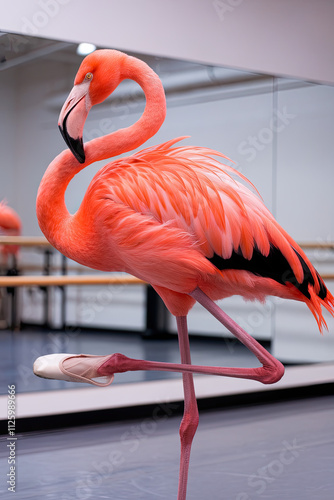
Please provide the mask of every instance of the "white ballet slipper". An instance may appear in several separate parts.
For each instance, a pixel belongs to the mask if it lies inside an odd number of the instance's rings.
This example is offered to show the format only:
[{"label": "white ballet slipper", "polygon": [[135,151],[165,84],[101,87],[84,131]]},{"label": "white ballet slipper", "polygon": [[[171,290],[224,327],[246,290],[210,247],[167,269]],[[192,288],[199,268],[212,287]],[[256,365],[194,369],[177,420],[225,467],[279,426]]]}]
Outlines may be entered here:
[{"label": "white ballet slipper", "polygon": [[[64,353],[56,353],[54,354],[45,355],[36,359],[33,366],[33,370],[34,374],[42,378],[68,381],[71,382],[87,383],[103,387],[111,384],[114,378],[114,374],[107,376],[96,377],[96,369],[103,363],[98,362],[105,356],[80,354],[80,355]],[[65,369],[64,364],[64,360],[69,360],[72,358],[73,362],[72,366],[78,370],[78,365],[82,362],[83,367],[80,374],[72,373],[69,368]],[[100,358],[94,366],[84,367],[84,358]]]}]

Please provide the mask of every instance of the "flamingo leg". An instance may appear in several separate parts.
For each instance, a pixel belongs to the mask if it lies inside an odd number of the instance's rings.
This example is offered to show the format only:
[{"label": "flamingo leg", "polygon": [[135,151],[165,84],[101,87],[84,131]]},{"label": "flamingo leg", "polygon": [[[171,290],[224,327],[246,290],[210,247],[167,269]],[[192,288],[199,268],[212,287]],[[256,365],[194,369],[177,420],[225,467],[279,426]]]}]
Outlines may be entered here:
[{"label": "flamingo leg", "polygon": [[244,330],[231,318],[213,301],[199,288],[196,288],[190,295],[194,298],[216,318],[221,323],[242,343],[255,355],[262,365],[262,368],[245,369],[237,368],[231,376],[238,376],[239,373],[241,378],[252,378],[266,384],[275,383],[284,375],[284,366],[251,336]]},{"label": "flamingo leg", "polygon": [[[181,452],[180,465],[178,495],[177,500],[186,500],[186,495],[188,474],[192,442],[198,426],[199,417],[197,404],[194,387],[193,374],[188,372],[182,374],[184,391],[184,412],[180,427]],[[191,359],[186,316],[176,317],[180,351],[182,364],[191,365]]]},{"label": "flamingo leg", "polygon": [[139,360],[130,358],[118,353],[106,357],[106,361],[99,367],[98,372],[100,376],[124,372],[141,370],[174,371],[184,373],[194,373],[215,375],[256,380],[265,384],[269,384],[277,382],[284,375],[284,366],[251,336],[246,332],[233,320],[224,312],[200,289],[196,288],[190,295],[194,298],[214,316],[219,321],[241,342],[255,355],[262,365],[261,367],[253,368],[213,367],[192,365],[188,363],[181,364]]}]

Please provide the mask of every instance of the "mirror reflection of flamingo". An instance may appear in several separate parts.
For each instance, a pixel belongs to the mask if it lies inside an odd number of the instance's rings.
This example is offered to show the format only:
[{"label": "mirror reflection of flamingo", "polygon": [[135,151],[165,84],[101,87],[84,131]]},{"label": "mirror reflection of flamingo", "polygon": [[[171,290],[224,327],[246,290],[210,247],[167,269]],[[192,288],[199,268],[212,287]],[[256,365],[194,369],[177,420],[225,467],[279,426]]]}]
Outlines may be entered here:
[{"label": "mirror reflection of flamingo", "polygon": [[[192,373],[210,374],[251,379],[267,384],[277,382],[284,373],[284,366],[221,310],[214,301],[233,295],[240,295],[246,299],[264,301],[267,294],[305,302],[313,314],[321,331],[326,324],[322,314],[322,305],[333,315],[334,309],[333,297],[301,248],[279,225],[248,181],[239,173],[218,161],[223,155],[207,148],[178,145],[179,138],[110,162],[95,175],[77,212],[71,216],[65,207],[64,194],[71,179],[88,165],[135,149],[155,134],[164,121],[166,105],[164,92],[160,79],[144,62],[115,50],[98,50],[84,59],[75,78],[74,86],[60,113],[59,127],[69,148],[54,159],[46,171],[40,185],[37,198],[37,214],[40,226],[47,239],[63,254],[84,265],[103,271],[124,271],[150,283],[176,318],[182,363],[176,364],[131,359],[121,354],[99,356],[60,354],[42,356],[35,361],[34,372],[43,377],[105,385],[112,382],[114,374],[131,370],[160,370],[181,372],[183,377],[185,406],[180,429],[181,451],[178,500],[185,500],[191,444],[198,425],[198,412]],[[262,365],[254,368],[237,368],[197,366],[191,364],[187,324],[187,314],[197,300],[254,354]],[[83,145],[82,137],[84,124],[91,107],[105,100],[124,79],[132,79],[142,87],[146,97],[146,105],[143,115],[135,124],[102,137],[94,139]]]},{"label": "mirror reflection of flamingo", "polygon": [[[22,226],[20,217],[18,215],[5,201],[0,201],[0,235],[7,236],[18,236],[21,234],[21,230]],[[15,245],[0,245],[0,250],[2,257],[2,265],[8,265],[8,256],[12,255],[14,260],[19,250],[19,247]]]}]

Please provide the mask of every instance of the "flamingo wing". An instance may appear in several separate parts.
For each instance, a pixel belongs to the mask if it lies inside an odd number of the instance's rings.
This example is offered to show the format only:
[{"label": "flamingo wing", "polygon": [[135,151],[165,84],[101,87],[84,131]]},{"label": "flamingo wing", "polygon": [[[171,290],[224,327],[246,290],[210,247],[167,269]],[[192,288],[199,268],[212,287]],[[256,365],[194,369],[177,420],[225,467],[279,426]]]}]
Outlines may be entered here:
[{"label": "flamingo wing", "polygon": [[[133,255],[131,272],[147,279],[143,270],[147,265],[147,276],[154,277],[154,268],[159,269],[156,284],[166,286],[166,273],[169,277],[168,286],[177,291],[176,281],[183,281],[189,289],[194,285],[194,269],[212,275],[230,270],[239,272],[236,279],[243,275],[260,277],[267,281],[293,289],[294,298],[307,301],[311,298],[310,286],[321,300],[325,299],[327,291],[321,279],[301,249],[279,225],[263,203],[258,193],[243,181],[248,181],[240,173],[216,160],[213,156],[224,156],[206,148],[180,147],[171,147],[175,140],[109,163],[99,173],[86,193],[100,191],[100,199],[109,199],[109,212],[103,202],[103,210],[112,225],[111,231],[119,246],[129,255]],[[163,267],[164,255],[167,268]]]}]

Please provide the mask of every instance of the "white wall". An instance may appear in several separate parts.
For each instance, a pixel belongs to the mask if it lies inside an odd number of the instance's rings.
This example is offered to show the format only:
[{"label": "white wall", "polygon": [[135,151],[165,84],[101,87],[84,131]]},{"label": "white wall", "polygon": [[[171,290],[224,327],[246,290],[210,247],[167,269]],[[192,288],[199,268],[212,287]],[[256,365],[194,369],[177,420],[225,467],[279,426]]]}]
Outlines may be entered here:
[{"label": "white wall", "polygon": [[9,71],[0,75],[0,94],[2,97],[0,101],[1,130],[0,137],[1,165],[0,166],[0,200],[5,198],[9,205],[16,206],[15,179],[15,152],[17,141],[15,136],[17,113],[15,100],[17,95],[16,88],[16,79],[13,75],[13,71]]},{"label": "white wall", "polygon": [[113,1],[99,0],[94,5],[88,0],[18,0],[14,2],[2,2],[0,30],[70,41],[90,41],[98,45],[145,53],[234,67],[324,82],[334,82],[333,47],[333,33],[334,3],[330,0],[171,0],[143,0],[136,2],[132,0]]}]

